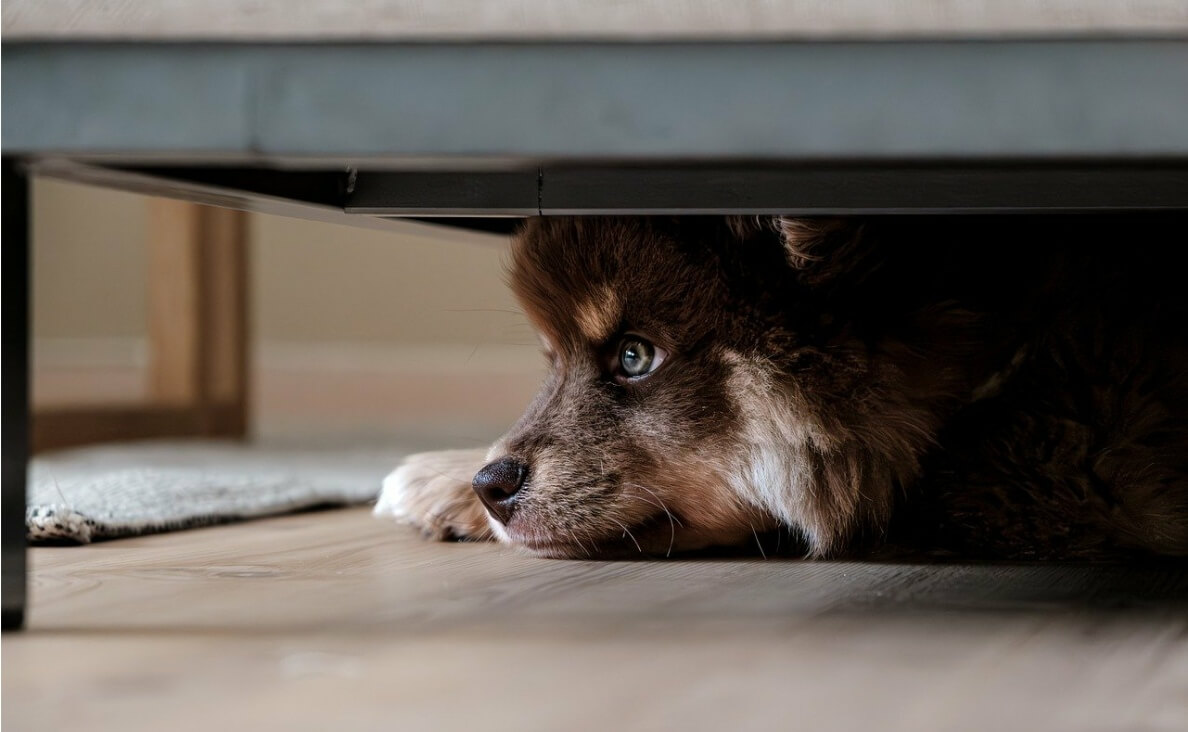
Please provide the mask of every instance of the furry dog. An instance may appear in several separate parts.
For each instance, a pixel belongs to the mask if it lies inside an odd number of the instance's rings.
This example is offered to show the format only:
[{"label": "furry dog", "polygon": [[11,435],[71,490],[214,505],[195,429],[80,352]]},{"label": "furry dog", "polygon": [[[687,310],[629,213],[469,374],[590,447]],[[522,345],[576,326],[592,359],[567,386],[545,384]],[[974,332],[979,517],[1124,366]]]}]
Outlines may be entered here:
[{"label": "furry dog", "polygon": [[662,555],[707,547],[759,545],[776,535],[811,557],[857,556],[890,547],[968,557],[1023,559],[1188,555],[1188,304],[1176,257],[1157,243],[1183,240],[1183,220],[1146,217],[930,217],[842,219],[789,218],[533,218],[512,242],[510,284],[541,337],[552,372],[520,421],[489,450],[428,453],[412,457],[386,480],[376,512],[410,522],[436,538],[496,539],[551,557]]}]

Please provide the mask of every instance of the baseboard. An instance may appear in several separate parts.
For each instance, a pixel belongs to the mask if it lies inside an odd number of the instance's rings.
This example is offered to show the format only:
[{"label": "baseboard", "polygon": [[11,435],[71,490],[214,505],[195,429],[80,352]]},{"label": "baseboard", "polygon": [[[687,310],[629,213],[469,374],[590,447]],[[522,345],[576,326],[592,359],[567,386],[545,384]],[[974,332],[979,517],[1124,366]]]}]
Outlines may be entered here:
[{"label": "baseboard", "polygon": [[[407,433],[421,431],[461,430],[476,439],[488,439],[513,421],[532,397],[544,373],[544,361],[536,347],[501,344],[390,344],[260,342],[252,352],[251,412],[256,431],[271,434],[314,431]],[[146,400],[147,345],[141,338],[104,339],[35,339],[34,344],[34,405],[40,407]]]}]

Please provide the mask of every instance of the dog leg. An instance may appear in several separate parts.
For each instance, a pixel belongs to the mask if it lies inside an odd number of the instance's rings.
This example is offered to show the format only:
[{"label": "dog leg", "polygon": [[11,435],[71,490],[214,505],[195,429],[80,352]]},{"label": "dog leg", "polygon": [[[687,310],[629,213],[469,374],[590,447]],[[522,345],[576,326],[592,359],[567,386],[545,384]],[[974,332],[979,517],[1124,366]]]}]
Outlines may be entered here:
[{"label": "dog leg", "polygon": [[487,540],[493,538],[486,511],[471,487],[472,477],[486,462],[486,449],[427,452],[410,456],[393,472],[384,479],[380,496],[374,510],[376,516],[389,517],[418,528],[428,537],[438,540]]}]

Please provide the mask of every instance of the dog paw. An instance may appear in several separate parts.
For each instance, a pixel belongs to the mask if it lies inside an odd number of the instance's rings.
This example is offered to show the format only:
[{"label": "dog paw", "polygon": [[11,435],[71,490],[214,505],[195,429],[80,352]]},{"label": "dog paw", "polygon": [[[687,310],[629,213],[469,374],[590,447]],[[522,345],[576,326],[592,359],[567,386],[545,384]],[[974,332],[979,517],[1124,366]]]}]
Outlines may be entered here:
[{"label": "dog paw", "polygon": [[472,477],[485,464],[486,450],[451,450],[416,454],[408,457],[397,469],[385,478],[374,512],[374,516],[387,517],[417,527],[428,537],[439,540],[483,540],[492,538],[487,513],[471,487]]}]

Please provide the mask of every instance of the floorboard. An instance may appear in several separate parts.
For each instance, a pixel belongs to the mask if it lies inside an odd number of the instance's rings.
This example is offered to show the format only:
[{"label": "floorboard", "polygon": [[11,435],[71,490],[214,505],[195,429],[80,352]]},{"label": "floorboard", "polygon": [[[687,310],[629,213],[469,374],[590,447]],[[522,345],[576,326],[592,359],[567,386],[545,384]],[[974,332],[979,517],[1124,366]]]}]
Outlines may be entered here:
[{"label": "floorboard", "polygon": [[90,545],[33,549],[29,630],[3,639],[3,723],[11,730],[412,729],[706,729],[923,730],[927,729],[1182,730],[1188,717],[1188,569],[1183,565],[1124,566],[917,564],[718,559],[618,562],[539,560],[490,544],[434,544],[358,510],[340,510]]}]

